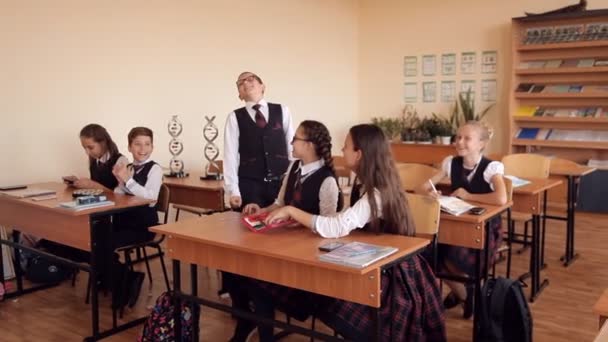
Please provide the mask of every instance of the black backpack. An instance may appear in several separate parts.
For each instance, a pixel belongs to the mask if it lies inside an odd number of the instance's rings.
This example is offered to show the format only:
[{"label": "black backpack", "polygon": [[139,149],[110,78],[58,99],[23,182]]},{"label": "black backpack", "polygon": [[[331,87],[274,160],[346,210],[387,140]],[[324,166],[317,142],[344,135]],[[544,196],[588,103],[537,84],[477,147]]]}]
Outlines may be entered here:
[{"label": "black backpack", "polygon": [[477,332],[478,341],[507,342],[531,342],[533,326],[531,313],[520,282],[515,280],[500,277],[490,279],[485,283],[482,291],[480,300],[481,306],[478,311],[479,317],[479,324]]}]

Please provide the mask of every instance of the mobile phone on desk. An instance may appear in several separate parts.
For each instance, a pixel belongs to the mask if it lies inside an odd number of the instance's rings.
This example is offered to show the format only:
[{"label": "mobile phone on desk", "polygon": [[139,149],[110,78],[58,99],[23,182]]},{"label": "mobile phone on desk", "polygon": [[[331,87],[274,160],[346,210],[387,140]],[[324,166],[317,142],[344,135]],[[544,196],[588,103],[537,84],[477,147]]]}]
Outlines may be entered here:
[{"label": "mobile phone on desk", "polygon": [[485,208],[481,207],[474,207],[469,210],[469,213],[473,215],[479,215],[483,214],[486,210]]},{"label": "mobile phone on desk", "polygon": [[319,246],[319,250],[326,252],[329,252],[334,250],[344,245],[344,243],[340,242],[330,242]]},{"label": "mobile phone on desk", "polygon": [[62,179],[64,183],[70,186],[73,186],[76,180],[77,182],[78,178],[78,177],[71,175],[73,176],[63,176]]}]

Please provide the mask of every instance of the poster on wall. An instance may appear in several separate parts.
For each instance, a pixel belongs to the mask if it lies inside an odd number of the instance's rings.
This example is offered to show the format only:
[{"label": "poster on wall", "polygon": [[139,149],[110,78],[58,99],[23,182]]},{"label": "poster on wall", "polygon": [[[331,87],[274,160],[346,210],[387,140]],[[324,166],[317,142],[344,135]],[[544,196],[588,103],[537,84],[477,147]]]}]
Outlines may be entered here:
[{"label": "poster on wall", "polygon": [[442,75],[455,75],[456,73],[456,54],[451,53],[449,54],[442,54],[441,62],[442,70]]},{"label": "poster on wall", "polygon": [[476,53],[474,52],[463,52],[461,55],[461,73],[464,74],[473,74],[475,73]]},{"label": "poster on wall", "polygon": [[455,94],[456,86],[455,81],[442,81],[441,84],[441,102],[448,103],[455,101]]},{"label": "poster on wall", "polygon": [[496,101],[497,85],[496,79],[485,79],[487,80],[482,80],[481,85],[481,97],[482,101],[489,102],[494,102]]},{"label": "poster on wall", "polygon": [[425,55],[423,56],[422,57],[422,75],[427,76],[434,76],[436,72],[436,55]]},{"label": "poster on wall", "polygon": [[432,103],[436,102],[436,82],[432,81],[434,82],[423,82],[423,102],[428,103]]},{"label": "poster on wall", "polygon": [[485,51],[482,53],[481,62],[481,72],[484,73],[496,73],[497,67],[497,52],[495,51]]},{"label": "poster on wall", "polygon": [[405,56],[404,59],[404,76],[407,77],[413,77],[417,76],[417,56]]},{"label": "poster on wall", "polygon": [[417,102],[417,83],[413,82],[408,82],[404,83],[404,101],[407,103],[413,103]]}]

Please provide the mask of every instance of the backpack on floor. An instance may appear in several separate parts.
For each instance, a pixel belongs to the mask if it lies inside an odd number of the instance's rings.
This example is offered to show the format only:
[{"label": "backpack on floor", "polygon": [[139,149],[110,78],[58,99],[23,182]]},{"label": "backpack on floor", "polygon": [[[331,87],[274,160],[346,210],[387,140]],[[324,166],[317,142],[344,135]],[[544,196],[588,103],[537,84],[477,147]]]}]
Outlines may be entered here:
[{"label": "backpack on floor", "polygon": [[507,342],[531,342],[533,325],[531,313],[520,282],[515,280],[500,277],[490,279],[485,283],[481,293],[479,313],[479,326],[477,332],[478,341]]},{"label": "backpack on floor", "polygon": [[[142,335],[138,338],[138,342],[148,342],[175,341],[174,322],[174,296],[172,292],[164,292],[156,301],[154,308],[144,325]],[[192,310],[192,303],[188,301],[182,300],[181,307],[181,342],[192,341],[193,335],[193,324],[194,320],[198,320],[200,315],[200,306],[194,303],[194,313]]]}]

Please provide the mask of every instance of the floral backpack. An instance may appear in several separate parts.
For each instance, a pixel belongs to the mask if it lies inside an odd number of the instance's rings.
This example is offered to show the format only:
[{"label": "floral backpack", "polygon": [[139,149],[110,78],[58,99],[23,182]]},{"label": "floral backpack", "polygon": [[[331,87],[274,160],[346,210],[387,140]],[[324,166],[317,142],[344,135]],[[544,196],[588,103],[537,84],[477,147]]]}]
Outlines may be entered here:
[{"label": "floral backpack", "polygon": [[[154,308],[144,325],[142,335],[138,338],[138,342],[161,342],[176,341],[174,327],[174,307],[173,303],[175,298],[172,292],[164,292],[156,301]],[[194,336],[193,333],[193,323],[195,319],[198,320],[200,316],[200,305],[194,304],[194,312],[192,312],[192,303],[187,301],[182,301],[181,312],[181,325],[182,331],[181,338],[181,342],[192,341]]]}]

